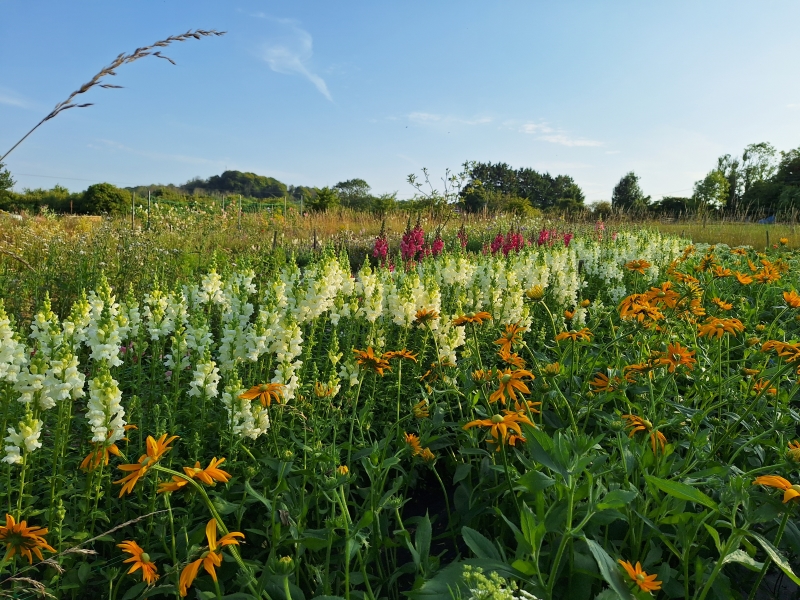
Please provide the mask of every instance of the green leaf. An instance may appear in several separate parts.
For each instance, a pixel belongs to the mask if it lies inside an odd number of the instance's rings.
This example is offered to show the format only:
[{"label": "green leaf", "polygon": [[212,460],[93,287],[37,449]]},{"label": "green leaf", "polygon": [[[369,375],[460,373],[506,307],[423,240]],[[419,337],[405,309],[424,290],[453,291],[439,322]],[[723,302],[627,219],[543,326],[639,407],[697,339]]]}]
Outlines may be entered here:
[{"label": "green leaf", "polygon": [[518,559],[513,562],[511,566],[515,569],[528,576],[536,575],[536,568],[531,562],[525,561]]},{"label": "green leaf", "polygon": [[272,511],[272,506],[271,502],[262,495],[253,489],[249,481],[245,481],[245,489],[247,493],[257,500],[261,502],[268,510]]},{"label": "green leaf", "polygon": [[516,485],[524,487],[528,492],[535,493],[545,489],[555,484],[555,480],[549,477],[540,471],[534,470],[527,472],[517,480]]},{"label": "green leaf", "polygon": [[583,537],[596,561],[601,574],[603,578],[611,587],[621,600],[635,600],[635,598],[625,584],[619,572],[619,566],[603,548],[602,546],[593,540]]},{"label": "green leaf", "polygon": [[462,527],[462,537],[467,545],[478,558],[500,561],[502,560],[499,553],[490,540],[477,531],[466,526]]},{"label": "green leaf", "polygon": [[664,492],[672,496],[681,500],[693,502],[707,507],[713,510],[718,510],[718,506],[709,496],[689,485],[675,481],[667,480],[645,474],[646,481]]},{"label": "green leaf", "polygon": [[760,544],[767,554],[770,559],[782,570],[784,574],[788,577],[795,583],[800,585],[800,578],[794,572],[788,562],[778,550],[767,539],[756,533],[752,532],[749,534]]},{"label": "green leaf", "polygon": [[732,552],[725,557],[722,562],[724,564],[735,562],[741,564],[750,570],[758,572],[762,569],[763,563],[757,561],[751,557],[745,552],[740,549]]},{"label": "green leaf", "polygon": [[78,578],[81,583],[85,583],[89,576],[91,571],[91,564],[85,561],[80,564],[77,572]]},{"label": "green leaf", "polygon": [[472,467],[471,463],[460,463],[456,468],[455,473],[453,477],[453,483],[454,485],[458,483],[467,477]]},{"label": "green leaf", "polygon": [[139,597],[140,593],[144,590],[147,585],[145,582],[140,582],[128,590],[122,598],[121,600],[132,600]]},{"label": "green leaf", "polygon": [[598,511],[621,508],[630,503],[638,494],[636,491],[627,491],[618,489],[610,492],[596,505]]},{"label": "green leaf", "polygon": [[421,563],[425,563],[429,556],[432,533],[432,526],[427,511],[425,516],[419,520],[415,534],[415,544],[419,557]]},{"label": "green leaf", "polygon": [[714,540],[717,549],[720,554],[722,554],[722,545],[720,539],[719,534],[715,528],[704,522],[704,526],[708,532]]},{"label": "green leaf", "polygon": [[565,480],[569,475],[564,467],[556,463],[555,459],[546,451],[537,438],[537,434],[538,430],[526,427],[526,433],[532,433],[532,435],[525,435],[528,440],[526,446],[535,461],[547,467],[552,471],[560,474]]}]

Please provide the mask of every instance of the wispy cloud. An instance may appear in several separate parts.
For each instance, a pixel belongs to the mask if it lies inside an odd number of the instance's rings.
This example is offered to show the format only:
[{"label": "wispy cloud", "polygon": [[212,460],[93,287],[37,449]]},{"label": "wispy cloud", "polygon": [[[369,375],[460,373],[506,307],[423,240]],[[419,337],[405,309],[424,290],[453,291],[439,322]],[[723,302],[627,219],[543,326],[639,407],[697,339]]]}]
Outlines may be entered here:
[{"label": "wispy cloud", "polygon": [[22,108],[26,109],[33,108],[31,103],[13,91],[6,88],[0,88],[0,104]]},{"label": "wispy cloud", "polygon": [[126,146],[116,141],[104,139],[97,139],[101,146],[96,146],[90,145],[90,147],[98,147],[106,150],[110,148],[139,156],[153,160],[178,162],[188,164],[216,166],[226,165],[225,161],[219,160],[212,160],[200,157],[178,154],[163,153],[140,150]]},{"label": "wispy cloud", "polygon": [[291,19],[275,19],[259,13],[257,17],[266,19],[278,24],[284,32],[275,39],[265,43],[261,48],[260,56],[274,72],[285,74],[299,74],[307,79],[331,102],[332,98],[324,79],[310,70],[309,63],[313,55],[313,39],[310,33],[298,26],[297,22]]},{"label": "wispy cloud", "polygon": [[786,108],[793,109],[800,109],[800,103],[790,103],[786,105]]},{"label": "wispy cloud", "polygon": [[577,137],[572,137],[562,130],[558,130],[553,128],[546,123],[534,123],[530,122],[522,125],[520,131],[525,134],[536,135],[538,140],[569,147],[590,147],[603,146],[602,142],[585,138]]},{"label": "wispy cloud", "polygon": [[406,116],[410,122],[417,124],[440,124],[447,125],[451,124],[474,125],[486,124],[492,122],[493,118],[485,116],[478,116],[470,118],[466,118],[453,115],[445,115],[423,112],[412,112]]}]

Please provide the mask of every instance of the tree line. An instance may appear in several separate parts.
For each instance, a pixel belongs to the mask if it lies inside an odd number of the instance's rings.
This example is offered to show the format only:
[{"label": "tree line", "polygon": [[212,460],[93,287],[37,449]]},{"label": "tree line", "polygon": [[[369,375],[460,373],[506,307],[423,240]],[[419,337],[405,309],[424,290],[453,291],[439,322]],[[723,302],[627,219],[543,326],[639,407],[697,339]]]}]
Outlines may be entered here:
[{"label": "tree line", "polygon": [[728,215],[736,217],[761,216],[794,213],[800,208],[800,148],[779,152],[769,143],[763,142],[747,145],[740,156],[726,154],[718,158],[715,167],[703,178],[694,183],[692,195],[687,197],[666,196],[655,202],[641,190],[638,176],[632,171],[623,176],[612,192],[611,202],[605,209],[636,214],[651,213],[672,215],[687,214],[709,214]]}]

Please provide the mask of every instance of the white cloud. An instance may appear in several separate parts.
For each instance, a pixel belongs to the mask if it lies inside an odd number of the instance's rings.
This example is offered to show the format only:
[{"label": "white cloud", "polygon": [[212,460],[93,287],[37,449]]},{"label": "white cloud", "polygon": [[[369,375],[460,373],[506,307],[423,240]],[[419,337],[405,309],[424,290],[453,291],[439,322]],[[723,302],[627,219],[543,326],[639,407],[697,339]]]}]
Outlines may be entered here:
[{"label": "white cloud", "polygon": [[26,100],[11,90],[4,88],[0,88],[0,104],[28,109],[28,108],[32,108],[31,103]]},{"label": "white cloud", "polygon": [[470,118],[465,118],[454,115],[444,115],[422,112],[413,112],[407,115],[408,121],[418,124],[446,124],[479,125],[489,123],[493,121],[492,117],[482,116],[477,116]]},{"label": "white cloud", "polygon": [[[106,149],[110,148],[154,160],[178,162],[188,164],[218,166],[226,164],[224,160],[212,160],[204,158],[178,154],[163,153],[140,150],[126,146],[116,141],[104,139],[97,139]],[[98,147],[91,145],[89,147]]]},{"label": "white cloud", "polygon": [[288,19],[272,19],[259,13],[258,17],[269,19],[281,25],[285,33],[277,39],[266,43],[262,46],[260,54],[262,58],[274,72],[285,74],[298,74],[309,80],[328,100],[333,101],[325,81],[321,77],[310,70],[308,64],[313,55],[313,40],[311,34],[298,26],[295,21]]},{"label": "white cloud", "polygon": [[526,134],[537,135],[536,139],[550,143],[571,147],[591,147],[602,146],[603,142],[584,138],[571,137],[561,130],[557,130],[551,127],[546,123],[526,123],[521,126],[520,131]]},{"label": "white cloud", "polygon": [[800,103],[790,103],[786,105],[787,108],[792,109],[800,109]]}]

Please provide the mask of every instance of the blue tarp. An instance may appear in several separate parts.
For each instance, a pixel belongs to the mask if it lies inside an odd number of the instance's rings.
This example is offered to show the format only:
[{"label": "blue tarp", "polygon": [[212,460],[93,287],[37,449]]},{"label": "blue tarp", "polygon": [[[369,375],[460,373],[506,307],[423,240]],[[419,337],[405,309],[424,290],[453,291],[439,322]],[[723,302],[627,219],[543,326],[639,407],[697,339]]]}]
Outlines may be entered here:
[{"label": "blue tarp", "polygon": [[758,221],[758,224],[774,224],[775,222],[775,216],[773,215],[768,217],[767,217]]}]

